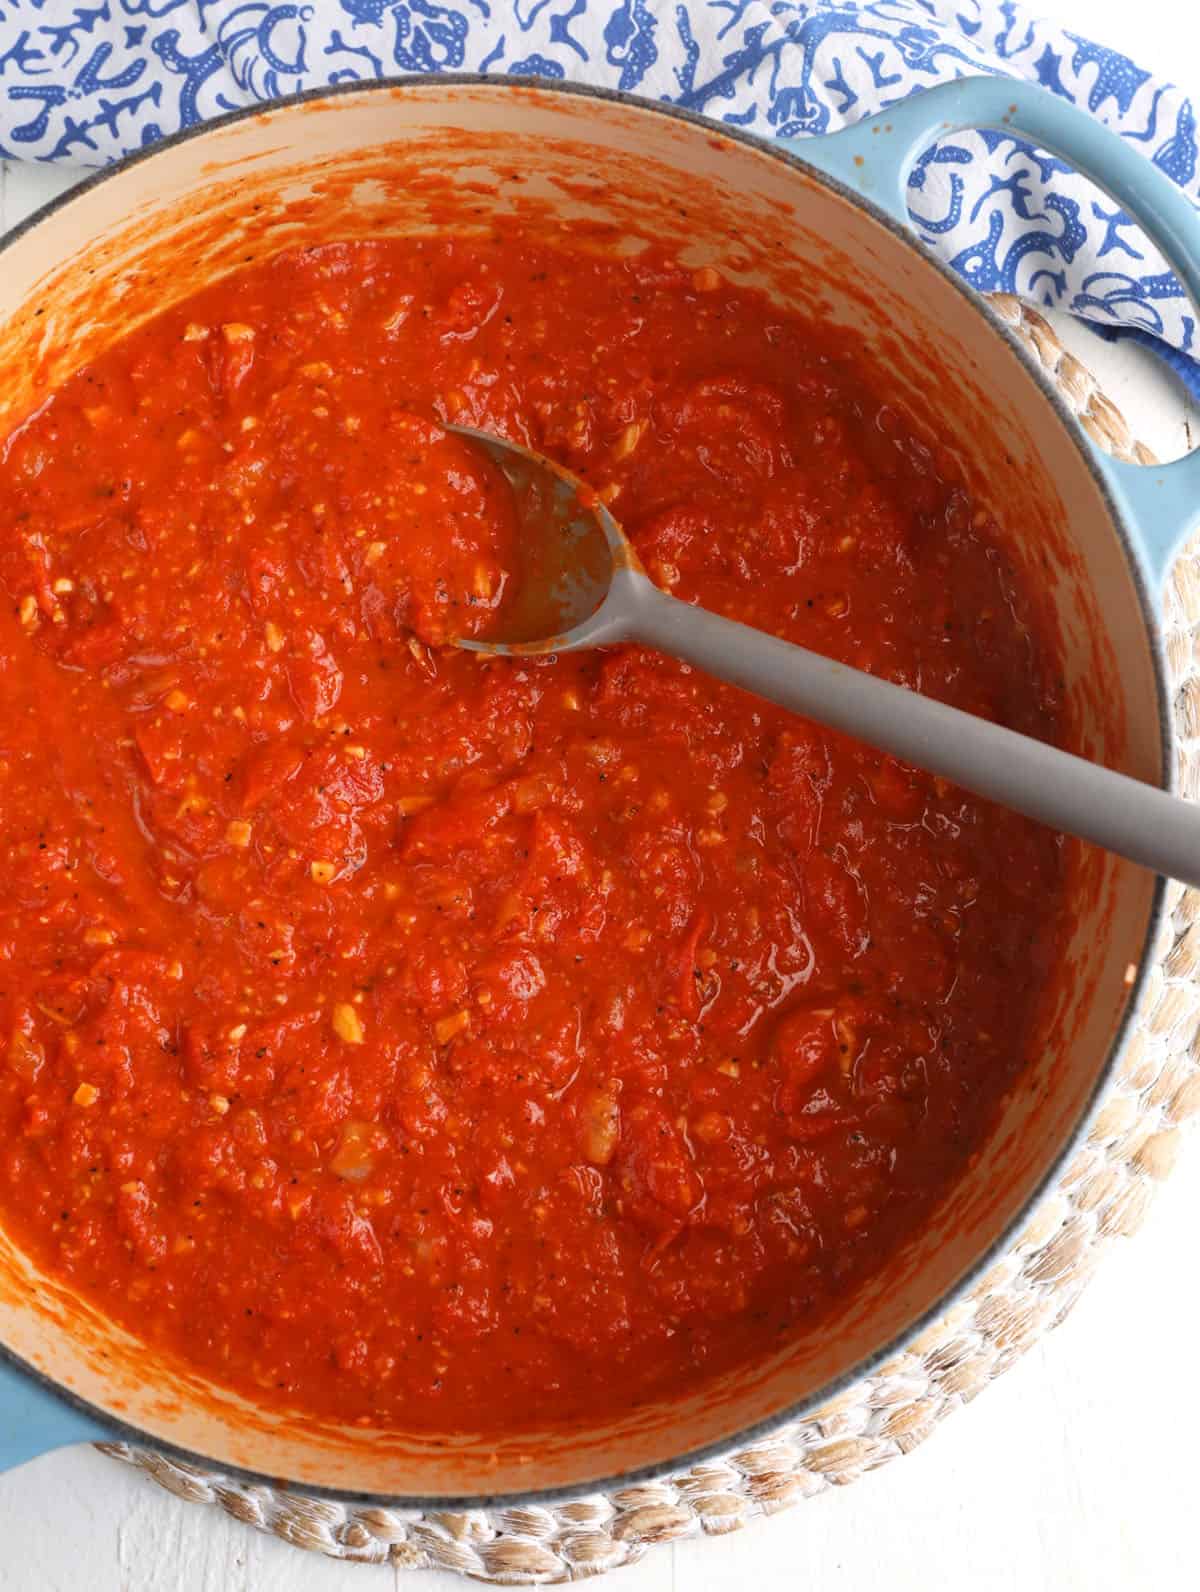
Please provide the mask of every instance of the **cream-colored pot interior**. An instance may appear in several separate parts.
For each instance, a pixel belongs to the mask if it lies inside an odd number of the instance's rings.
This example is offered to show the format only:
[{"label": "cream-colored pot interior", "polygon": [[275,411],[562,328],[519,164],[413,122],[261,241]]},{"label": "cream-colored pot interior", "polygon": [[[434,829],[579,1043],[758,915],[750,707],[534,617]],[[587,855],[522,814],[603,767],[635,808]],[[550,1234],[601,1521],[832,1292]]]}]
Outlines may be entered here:
[{"label": "cream-colored pot interior", "polygon": [[[532,223],[592,248],[633,248],[641,237],[670,238],[693,259],[759,284],[782,301],[852,326],[910,416],[960,454],[975,493],[994,508],[1030,574],[1053,598],[1063,638],[1073,745],[1145,780],[1160,778],[1164,752],[1153,648],[1132,570],[1084,447],[995,324],[907,239],[816,177],[738,137],[627,101],[493,83],[437,82],[367,88],[240,119],[174,143],[95,184],[32,226],[0,256],[0,431],[6,431],[41,401],[50,385],[139,319],[244,260],[308,241],[486,225],[496,212],[524,212]],[[1037,1057],[971,1171],[929,1229],[834,1318],[778,1356],[687,1402],[614,1415],[609,1425],[585,1431],[520,1433],[504,1443],[322,1429],[261,1410],[183,1376],[61,1294],[0,1236],[0,1335],[15,1353],[94,1405],[165,1443],[229,1464],[310,1486],[413,1498],[489,1496],[576,1486],[670,1461],[812,1402],[912,1329],[987,1256],[1028,1204],[1074,1132],[1118,1039],[1130,996],[1127,969],[1140,963],[1155,904],[1154,880],[1135,868],[1080,853],[1073,938],[1052,993]]]}]

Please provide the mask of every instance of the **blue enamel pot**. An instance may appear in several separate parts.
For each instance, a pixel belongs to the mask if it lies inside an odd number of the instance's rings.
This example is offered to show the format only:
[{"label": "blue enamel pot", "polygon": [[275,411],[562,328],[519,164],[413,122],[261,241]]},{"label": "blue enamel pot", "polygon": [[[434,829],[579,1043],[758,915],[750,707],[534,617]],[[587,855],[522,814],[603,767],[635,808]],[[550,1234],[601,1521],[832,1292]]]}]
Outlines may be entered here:
[{"label": "blue enamel pot", "polygon": [[[1069,745],[1143,780],[1170,783],[1176,758],[1158,613],[1169,560],[1200,510],[1200,455],[1154,469],[1116,463],[1098,451],[983,299],[928,255],[907,228],[906,174],[937,135],[970,126],[1011,130],[1077,164],[1142,222],[1200,300],[1200,219],[1179,191],[1127,144],[1054,96],[1003,80],[977,77],[923,93],[873,121],[819,140],[767,144],[719,125],[626,97],[498,78],[423,78],[336,90],[233,116],[167,141],[91,180],[8,237],[0,271],[0,429],[8,431],[65,375],[140,319],[254,256],[313,241],[444,228],[471,231],[501,209],[566,237],[582,217],[609,224],[622,245],[653,237],[810,315],[849,327],[913,425],[957,456],[973,495],[996,514],[1019,562],[1053,608],[1061,637]],[[783,1350],[691,1398],[628,1410],[618,1397],[607,1420],[568,1431],[525,1430],[499,1444],[485,1436],[366,1432],[297,1419],[207,1385],[96,1314],[0,1234],[0,1463],[13,1464],[63,1444],[123,1436],[221,1470],[285,1480],[300,1489],[428,1507],[550,1497],[654,1474],[764,1436],[828,1401],[934,1324],[1010,1242],[1077,1142],[1134,1029],[1142,977],[1163,924],[1163,883],[1131,865],[1081,848],[1074,865],[1072,924],[1027,1070],[973,1164],[921,1234],[814,1332],[800,1332]]]}]

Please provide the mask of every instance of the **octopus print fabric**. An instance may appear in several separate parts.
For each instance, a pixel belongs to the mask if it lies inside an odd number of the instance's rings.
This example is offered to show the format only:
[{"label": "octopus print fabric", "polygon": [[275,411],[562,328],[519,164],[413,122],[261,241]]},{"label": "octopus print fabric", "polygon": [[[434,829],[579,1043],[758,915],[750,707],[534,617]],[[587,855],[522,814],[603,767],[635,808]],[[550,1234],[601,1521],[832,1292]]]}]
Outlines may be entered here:
[{"label": "octopus print fabric", "polygon": [[[308,89],[413,73],[457,72],[528,76],[598,85],[673,103],[769,138],[797,138],[833,131],[923,88],[969,74],[994,73],[1025,79],[1084,108],[1119,133],[1193,196],[1197,195],[1197,144],[1194,109],[1185,92],[1153,77],[1124,55],[1044,21],[1014,0],[792,0],[772,5],[750,0],[397,0],[94,0],[5,0],[0,6],[0,155],[97,166],[213,116]],[[1004,291],[1075,312],[1104,328],[1154,340],[1187,381],[1200,387],[1194,318],[1165,262],[1118,207],[1061,162],[1006,134],[959,133],[930,148],[911,176],[909,206],[922,238],[981,291]]]}]

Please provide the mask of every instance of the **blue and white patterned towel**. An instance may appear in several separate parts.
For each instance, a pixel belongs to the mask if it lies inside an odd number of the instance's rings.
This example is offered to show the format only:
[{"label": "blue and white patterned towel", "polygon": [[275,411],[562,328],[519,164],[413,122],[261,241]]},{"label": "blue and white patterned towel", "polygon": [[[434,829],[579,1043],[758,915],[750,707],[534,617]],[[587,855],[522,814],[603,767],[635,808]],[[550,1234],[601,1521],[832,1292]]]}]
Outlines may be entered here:
[{"label": "blue and white patterned towel", "polygon": [[[0,0],[0,155],[96,166],[206,117],[313,86],[394,74],[450,70],[574,79],[669,101],[768,137],[819,134],[872,114],[915,90],[979,70],[1029,79],[1083,107],[1132,142],[1195,198],[1198,190],[1196,121],[1190,99],[1120,54],[1032,16],[1013,0],[523,0],[63,0]],[[976,286],[1068,308],[1106,330],[1150,341],[1200,393],[1200,337],[1175,278],[1122,212],[1062,164],[1001,133],[972,133],[943,140],[920,161],[910,180],[910,206],[923,238]]]}]

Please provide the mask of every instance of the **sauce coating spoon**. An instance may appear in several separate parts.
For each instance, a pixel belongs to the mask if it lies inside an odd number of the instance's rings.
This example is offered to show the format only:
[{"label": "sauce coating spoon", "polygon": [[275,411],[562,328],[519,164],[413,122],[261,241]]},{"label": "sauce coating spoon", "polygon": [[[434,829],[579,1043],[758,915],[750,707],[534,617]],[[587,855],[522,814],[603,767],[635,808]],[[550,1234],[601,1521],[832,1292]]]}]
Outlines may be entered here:
[{"label": "sauce coating spoon", "polygon": [[514,599],[502,617],[504,640],[458,640],[464,649],[501,656],[541,655],[633,642],[658,650],[804,717],[851,736],[1055,829],[1080,837],[1157,872],[1200,887],[1200,809],[1160,789],[672,596],[651,581],[617,521],[589,486],[538,454],[491,434],[451,424],[446,429],[476,443],[498,466],[512,486],[522,529],[529,531],[525,567]]}]

